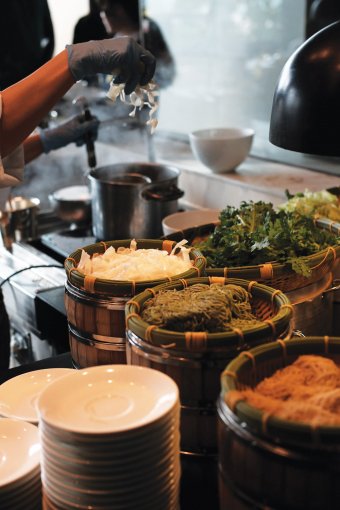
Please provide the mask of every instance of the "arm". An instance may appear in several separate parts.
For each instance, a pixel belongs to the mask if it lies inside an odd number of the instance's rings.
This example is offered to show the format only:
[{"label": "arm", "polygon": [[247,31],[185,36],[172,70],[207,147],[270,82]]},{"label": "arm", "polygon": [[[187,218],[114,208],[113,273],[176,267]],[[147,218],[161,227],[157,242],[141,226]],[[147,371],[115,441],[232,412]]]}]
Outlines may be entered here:
[{"label": "arm", "polygon": [[94,141],[97,137],[99,122],[97,118],[93,116],[86,121],[83,114],[79,114],[54,127],[47,128],[31,135],[25,140],[23,145],[24,151],[24,162],[28,163],[43,153],[48,153],[52,150],[55,150],[73,143],[80,147],[89,139]]},{"label": "arm", "polygon": [[124,89],[126,94],[131,94],[138,84],[144,85],[151,80],[155,69],[155,60],[153,56],[129,37],[122,37],[115,40],[111,39],[68,45],[66,49],[26,78],[6,89],[2,92],[2,114],[0,122],[0,153],[3,158],[25,140],[57,101],[62,97],[75,81],[97,73],[112,74],[113,69],[117,74],[114,83],[125,83]]},{"label": "arm", "polygon": [[67,51],[63,51],[36,71],[16,84],[6,89],[2,93],[2,116],[0,122],[0,152],[3,157],[10,153],[13,149],[22,143],[36,127],[44,116],[48,113],[53,106],[67,91],[73,84],[75,80],[69,69]]},{"label": "arm", "polygon": [[34,134],[30,136],[24,141],[24,158],[25,164],[29,163],[43,153],[43,147],[39,134]]}]

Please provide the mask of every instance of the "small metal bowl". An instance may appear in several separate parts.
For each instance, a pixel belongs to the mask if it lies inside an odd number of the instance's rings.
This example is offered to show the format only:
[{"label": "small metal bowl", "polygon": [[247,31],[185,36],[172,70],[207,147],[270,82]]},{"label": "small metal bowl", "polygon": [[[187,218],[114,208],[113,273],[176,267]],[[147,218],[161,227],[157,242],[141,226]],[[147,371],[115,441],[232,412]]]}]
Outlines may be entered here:
[{"label": "small metal bowl", "polygon": [[85,186],[73,186],[62,188],[49,195],[49,201],[56,215],[61,219],[70,223],[83,224],[91,223],[91,195],[88,187],[84,185]]}]

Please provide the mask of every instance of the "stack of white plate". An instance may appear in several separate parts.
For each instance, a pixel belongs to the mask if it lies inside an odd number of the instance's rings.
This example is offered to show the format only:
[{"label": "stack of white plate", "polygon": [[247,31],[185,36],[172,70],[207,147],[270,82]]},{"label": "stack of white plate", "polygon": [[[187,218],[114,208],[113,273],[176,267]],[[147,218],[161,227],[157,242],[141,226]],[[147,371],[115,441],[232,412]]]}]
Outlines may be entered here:
[{"label": "stack of white plate", "polygon": [[125,510],[173,510],[178,509],[180,472],[179,435],[179,394],[177,386],[171,378],[161,372],[148,368],[124,365],[110,365],[93,367],[71,373],[50,384],[42,393],[38,401],[39,425],[42,449],[42,480],[44,496],[44,506],[45,510],[64,509]]},{"label": "stack of white plate", "polygon": [[11,418],[21,419],[34,424],[38,424],[38,416],[36,407],[36,403],[41,392],[52,382],[58,378],[71,372],[74,369],[60,368],[48,368],[24,373],[10,379],[0,385],[0,415],[4,417]]},{"label": "stack of white plate", "polygon": [[29,423],[18,420],[4,418],[0,420],[0,506],[1,510],[36,510],[41,508],[41,489],[40,466],[40,448],[39,435],[37,427]]}]

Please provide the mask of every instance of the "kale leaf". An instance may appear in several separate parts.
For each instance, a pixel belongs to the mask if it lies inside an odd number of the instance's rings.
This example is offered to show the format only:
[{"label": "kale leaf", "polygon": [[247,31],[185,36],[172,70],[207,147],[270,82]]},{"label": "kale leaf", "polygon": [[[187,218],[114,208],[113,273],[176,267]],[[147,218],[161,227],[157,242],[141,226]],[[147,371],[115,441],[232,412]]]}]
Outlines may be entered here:
[{"label": "kale leaf", "polygon": [[326,230],[317,227],[312,219],[294,212],[276,211],[271,203],[249,201],[251,202],[242,202],[239,208],[228,206],[220,213],[220,224],[214,230],[207,239],[197,245],[207,259],[207,266],[214,268],[227,266],[232,267],[255,265],[270,262],[289,263],[294,271],[309,277],[311,272],[305,257],[318,252],[330,246],[339,245],[340,237]]}]

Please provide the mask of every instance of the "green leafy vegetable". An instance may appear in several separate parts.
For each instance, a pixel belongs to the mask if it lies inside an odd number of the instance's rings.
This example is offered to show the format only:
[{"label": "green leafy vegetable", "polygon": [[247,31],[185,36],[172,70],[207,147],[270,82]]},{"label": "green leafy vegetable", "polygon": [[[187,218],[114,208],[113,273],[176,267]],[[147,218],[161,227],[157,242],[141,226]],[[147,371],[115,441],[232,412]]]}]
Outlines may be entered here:
[{"label": "green leafy vegetable", "polygon": [[290,263],[293,270],[308,277],[311,271],[304,257],[318,252],[326,248],[340,243],[340,238],[328,231],[318,228],[314,223],[312,218],[301,215],[296,212],[288,212],[284,210],[275,211],[272,203],[259,202],[242,202],[239,208],[228,206],[220,213],[220,223],[209,237],[196,245],[206,257],[208,267],[235,267],[261,264],[267,262],[281,262]]},{"label": "green leafy vegetable", "polygon": [[304,193],[298,193],[294,195],[290,194],[288,190],[286,190],[287,201],[278,207],[280,210],[284,210],[288,212],[297,212],[300,214],[310,216],[316,218],[325,217],[335,221],[340,221],[340,204],[337,196],[327,190],[323,190],[315,192],[312,192],[306,189]]}]

